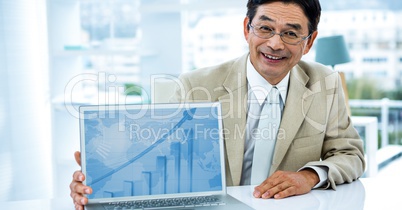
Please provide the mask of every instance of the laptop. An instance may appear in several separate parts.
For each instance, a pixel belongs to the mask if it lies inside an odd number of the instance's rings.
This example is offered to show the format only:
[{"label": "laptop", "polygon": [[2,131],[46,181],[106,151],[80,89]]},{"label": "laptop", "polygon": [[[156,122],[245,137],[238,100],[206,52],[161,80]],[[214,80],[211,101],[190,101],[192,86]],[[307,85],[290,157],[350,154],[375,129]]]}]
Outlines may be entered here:
[{"label": "laptop", "polygon": [[142,209],[253,209],[227,194],[226,195],[224,148],[222,128],[221,109],[219,102],[211,103],[153,104],[121,105],[89,105],[80,107],[80,130],[82,171],[86,177],[85,184],[93,188],[93,194],[87,195],[88,201],[86,209],[91,210]]}]

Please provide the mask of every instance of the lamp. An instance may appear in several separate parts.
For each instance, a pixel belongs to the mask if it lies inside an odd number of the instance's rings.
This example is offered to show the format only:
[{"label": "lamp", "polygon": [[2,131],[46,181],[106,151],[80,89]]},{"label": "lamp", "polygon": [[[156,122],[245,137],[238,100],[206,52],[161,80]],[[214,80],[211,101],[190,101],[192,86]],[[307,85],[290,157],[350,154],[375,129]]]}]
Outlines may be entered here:
[{"label": "lamp", "polygon": [[[338,35],[334,36],[324,37],[317,39],[316,48],[316,55],[315,60],[320,63],[332,66],[333,71],[335,69],[335,65],[349,62],[351,61],[347,47],[346,43],[342,35]],[[341,79],[344,92],[346,105],[349,115],[351,115],[351,112],[348,101],[348,93],[344,72],[339,72]]]},{"label": "lamp", "polygon": [[349,54],[344,37],[341,35],[338,35],[334,36],[324,37],[317,39],[316,48],[316,55],[315,59],[316,61],[325,65],[331,65],[334,70],[335,65],[349,62],[351,60]]}]

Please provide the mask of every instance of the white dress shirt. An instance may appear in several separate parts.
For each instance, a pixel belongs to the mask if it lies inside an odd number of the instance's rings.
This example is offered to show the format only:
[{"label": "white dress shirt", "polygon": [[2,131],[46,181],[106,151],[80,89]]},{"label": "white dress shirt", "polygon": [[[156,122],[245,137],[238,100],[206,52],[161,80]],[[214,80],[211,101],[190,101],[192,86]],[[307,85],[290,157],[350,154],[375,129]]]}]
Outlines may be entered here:
[{"label": "white dress shirt", "polygon": [[[240,184],[243,185],[249,185],[251,178],[251,171],[253,159],[254,147],[254,140],[251,133],[258,125],[261,107],[265,99],[273,86],[266,81],[255,69],[251,62],[249,57],[247,61],[247,66],[246,73],[247,71],[248,91],[248,108],[246,128],[246,135],[244,156],[241,181]],[[283,103],[281,108],[281,112],[283,115],[283,110],[285,106],[288,87],[289,85],[290,72],[276,85],[274,85],[278,88]],[[316,171],[319,177],[320,181],[314,188],[322,186],[327,180],[327,175],[328,173],[326,167],[302,167],[299,171],[305,168],[310,168]]]}]

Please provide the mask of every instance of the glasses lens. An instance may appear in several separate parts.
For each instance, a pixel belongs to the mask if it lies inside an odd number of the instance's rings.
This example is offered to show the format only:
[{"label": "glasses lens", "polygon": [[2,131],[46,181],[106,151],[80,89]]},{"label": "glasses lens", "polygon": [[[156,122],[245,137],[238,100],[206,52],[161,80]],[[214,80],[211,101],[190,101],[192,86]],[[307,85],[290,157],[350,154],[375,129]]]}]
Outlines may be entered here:
[{"label": "glasses lens", "polygon": [[282,35],[281,37],[283,42],[290,44],[298,44],[302,39],[300,37],[294,38],[296,37],[289,37],[285,35]]},{"label": "glasses lens", "polygon": [[[295,45],[299,43],[305,39],[307,39],[307,37],[303,38],[293,33],[280,33],[282,34],[277,34],[280,36],[282,41],[288,44]],[[262,30],[264,29],[257,27],[259,26],[252,26],[250,23],[250,27],[252,28],[254,34],[258,37],[264,39],[269,39],[278,33],[273,32],[275,31],[269,30]]]},{"label": "glasses lens", "polygon": [[272,35],[270,33],[261,31],[261,30],[255,27],[252,27],[253,32],[256,36],[260,38],[267,39],[271,37]]}]

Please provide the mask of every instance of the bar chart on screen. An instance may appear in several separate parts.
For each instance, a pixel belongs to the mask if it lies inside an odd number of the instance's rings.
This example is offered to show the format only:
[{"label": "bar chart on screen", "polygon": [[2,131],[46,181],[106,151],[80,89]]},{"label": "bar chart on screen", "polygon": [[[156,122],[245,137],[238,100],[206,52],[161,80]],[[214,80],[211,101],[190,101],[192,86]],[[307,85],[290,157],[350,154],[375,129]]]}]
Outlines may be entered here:
[{"label": "bar chart on screen", "polygon": [[[219,144],[219,136],[217,120],[211,114],[211,108],[199,108],[195,109],[183,109],[172,117],[173,110],[157,114],[161,116],[170,116],[168,118],[154,117],[150,112],[139,118],[134,118],[121,115],[106,115],[102,117],[95,113],[91,112],[86,113],[88,117],[85,121],[85,128],[86,132],[85,143],[87,185],[92,187],[93,193],[87,198],[110,198],[143,195],[153,195],[177,193],[196,192],[208,190],[218,190],[222,188],[222,176],[220,167]],[[196,115],[204,117],[197,119]]]}]

